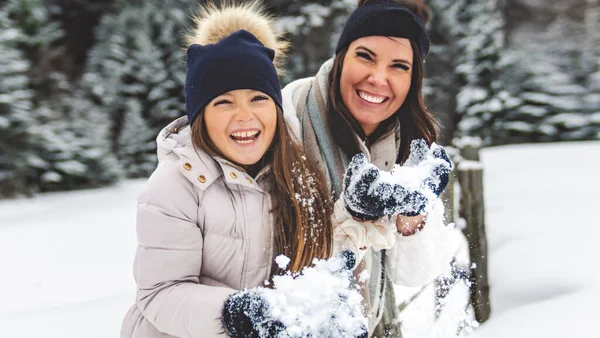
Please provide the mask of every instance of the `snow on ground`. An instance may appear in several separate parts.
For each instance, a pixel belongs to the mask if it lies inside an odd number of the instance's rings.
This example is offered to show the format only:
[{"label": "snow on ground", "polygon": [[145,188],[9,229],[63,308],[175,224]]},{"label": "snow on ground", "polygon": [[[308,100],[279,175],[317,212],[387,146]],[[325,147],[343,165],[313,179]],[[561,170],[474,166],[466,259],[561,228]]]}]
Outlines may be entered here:
[{"label": "snow on ground", "polygon": [[596,336],[600,299],[600,271],[598,261],[600,257],[600,142],[570,143],[512,146],[488,149],[481,153],[485,168],[486,227],[489,246],[489,275],[491,291],[492,317],[471,336],[484,338],[555,337],[584,338]]},{"label": "snow on ground", "polygon": [[[492,318],[469,336],[475,338],[514,337],[591,337],[596,330],[594,323],[600,298],[600,272],[597,261],[600,256],[600,181],[598,175],[600,164],[600,142],[570,143],[510,146],[487,149],[482,152],[485,169],[486,222],[489,244]],[[65,193],[46,194],[35,198],[0,202],[0,338],[104,338],[117,337],[123,316],[133,301],[135,286],[132,277],[132,264],[135,251],[135,199],[145,185],[143,180],[124,182],[111,188]],[[413,308],[412,323],[430,321],[424,308]],[[463,290],[458,289],[453,297],[461,298]],[[453,315],[449,309],[442,317]],[[445,336],[437,330],[435,337]],[[412,332],[421,332],[413,325]]]},{"label": "snow on ground", "polygon": [[118,337],[121,321],[127,309],[133,302],[135,286],[132,276],[132,263],[136,248],[135,227],[135,206],[137,196],[143,188],[145,181],[129,181],[112,188],[66,193],[54,193],[16,201],[0,201],[0,338],[69,338],[101,338]]}]

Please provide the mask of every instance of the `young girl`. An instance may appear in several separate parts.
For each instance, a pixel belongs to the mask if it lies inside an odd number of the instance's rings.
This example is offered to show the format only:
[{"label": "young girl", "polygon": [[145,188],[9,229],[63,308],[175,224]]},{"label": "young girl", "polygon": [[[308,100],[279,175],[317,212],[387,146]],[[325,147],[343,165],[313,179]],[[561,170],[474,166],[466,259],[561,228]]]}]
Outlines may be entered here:
[{"label": "young girl", "polygon": [[331,205],[324,181],[292,140],[283,118],[280,87],[274,60],[280,60],[285,46],[270,29],[271,21],[255,3],[235,7],[202,9],[196,21],[197,27],[187,38],[186,107],[187,115],[172,122],[157,137],[159,164],[138,201],[137,225],[138,245],[134,268],[137,290],[136,302],[127,314],[120,333],[122,338],[185,337],[211,337],[224,335],[224,330],[231,334],[254,329],[252,324],[229,312],[237,309],[255,311],[256,304],[237,304],[233,307],[223,305],[240,291],[263,285],[281,271],[273,261],[280,253],[290,258],[288,271],[297,272],[317,258],[329,258],[332,253]]}]

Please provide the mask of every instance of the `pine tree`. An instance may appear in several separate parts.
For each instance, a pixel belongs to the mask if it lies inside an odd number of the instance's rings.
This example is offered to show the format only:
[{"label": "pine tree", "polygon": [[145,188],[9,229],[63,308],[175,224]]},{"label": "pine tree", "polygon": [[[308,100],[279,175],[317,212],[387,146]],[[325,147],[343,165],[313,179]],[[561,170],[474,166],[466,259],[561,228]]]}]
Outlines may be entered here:
[{"label": "pine tree", "polygon": [[457,102],[456,109],[461,116],[458,125],[458,135],[464,135],[477,136],[483,140],[484,144],[493,144],[505,142],[503,140],[499,140],[494,130],[495,121],[501,117],[511,96],[504,89],[505,84],[499,80],[501,55],[504,45],[502,8],[499,0],[469,0],[462,3],[461,14],[461,20],[465,25],[463,36],[458,42],[462,55],[456,70],[461,79],[462,85],[456,98]]},{"label": "pine tree", "polygon": [[586,57],[584,61],[588,67],[586,67],[589,74],[587,81],[587,87],[589,91],[584,100],[584,104],[588,119],[588,126],[591,130],[591,138],[600,139],[600,0],[587,0],[587,7],[585,13],[586,35],[587,39],[585,52]]},{"label": "pine tree", "polygon": [[[587,13],[579,2],[564,12],[535,14],[545,7],[542,3],[528,5],[535,6],[527,14],[528,21],[545,20],[545,27],[534,33],[529,32],[534,25],[528,22],[526,32],[519,31],[514,28],[512,47],[506,53],[501,80],[506,86],[510,103],[505,105],[505,111],[500,118],[494,121],[493,128],[497,133],[497,139],[504,143],[583,140],[593,138],[599,127],[593,125],[593,115],[590,111],[594,97],[588,94],[593,90],[588,76],[591,72],[592,48],[594,43],[586,43],[586,39],[591,38],[591,34],[598,34],[598,29],[591,28],[587,33],[584,23],[575,16]],[[515,22],[510,23],[515,26]]]},{"label": "pine tree", "polygon": [[108,138],[104,136],[105,140],[93,137],[105,129],[105,118],[94,124],[89,123],[93,118],[93,110],[79,98],[64,74],[53,71],[47,64],[47,57],[53,45],[63,34],[62,28],[49,18],[49,10],[41,0],[9,0],[4,10],[19,34],[13,42],[33,67],[28,73],[30,88],[33,94],[30,114],[32,121],[28,125],[29,139],[27,143],[28,150],[34,153],[28,157],[28,172],[34,173],[31,182],[39,191],[60,190],[94,187],[114,182],[119,178],[118,162],[108,152]]},{"label": "pine tree", "polygon": [[292,48],[286,64],[287,75],[284,82],[316,74],[323,62],[332,57],[334,53],[336,43],[349,14],[356,8],[358,0],[338,0],[318,1],[312,0],[299,2],[281,1],[275,1],[276,11],[281,13],[278,17],[278,29],[286,33]]},{"label": "pine tree", "polygon": [[106,116],[75,90],[71,88],[67,88],[64,93],[59,94],[60,100],[50,101],[43,101],[36,110],[36,117],[44,123],[37,123],[31,129],[38,139],[35,149],[41,160],[34,166],[39,174],[38,186],[41,192],[51,191],[98,187],[116,182],[122,175],[121,167],[117,160],[115,155],[111,153]]},{"label": "pine tree", "polygon": [[533,55],[526,60],[520,58],[513,64],[508,67],[506,76],[512,76],[513,82],[510,92],[515,94],[514,105],[507,112],[501,121],[496,121],[495,128],[501,137],[508,140],[512,143],[521,142],[539,142],[562,141],[589,139],[591,135],[591,131],[587,126],[588,121],[583,113],[582,97],[587,91],[583,86],[576,84],[573,72],[563,69]]},{"label": "pine tree", "polygon": [[[586,78],[591,71],[584,52],[585,28],[580,22],[576,22],[564,16],[557,16],[549,27],[530,41],[529,49],[516,48],[510,51],[502,74],[514,103],[506,112],[502,119],[495,122],[495,129],[499,131],[500,137],[512,142],[537,142],[566,141],[592,139],[597,132],[597,128],[592,125],[590,109],[593,105],[586,103],[594,85],[586,84]],[[568,39],[564,39],[565,31],[575,35]]]},{"label": "pine tree", "polygon": [[423,94],[428,110],[432,111],[442,127],[439,143],[448,145],[453,138],[459,117],[456,113],[456,97],[460,89],[456,84],[460,81],[459,76],[455,70],[462,52],[457,42],[465,33],[464,24],[460,22],[462,13],[458,10],[464,7],[463,0],[430,0],[425,2],[430,9],[430,19],[427,29],[431,44],[429,53],[424,63],[424,74]]},{"label": "pine tree", "polygon": [[[189,12],[195,8],[179,8],[178,3],[150,1],[125,6],[115,14],[106,16],[98,28],[97,35],[99,41],[90,54],[89,65],[83,79],[83,85],[89,98],[106,112],[111,124],[110,136],[112,152],[124,156],[118,159],[130,171],[126,171],[127,177],[140,177],[149,175],[156,161],[154,138],[143,139],[145,143],[137,149],[137,155],[130,146],[126,152],[118,149],[126,143],[122,137],[128,138],[132,135],[123,135],[126,119],[135,121],[138,119],[126,117],[131,107],[138,107],[150,133],[155,135],[172,120],[185,114],[183,90],[185,78],[185,66],[181,38]],[[140,158],[149,161],[145,164],[139,163]],[[143,173],[138,168],[146,168]]]},{"label": "pine tree", "polygon": [[593,72],[589,78],[589,87],[590,92],[586,98],[586,104],[588,108],[589,120],[589,125],[592,130],[591,134],[591,138],[600,139],[600,56]]},{"label": "pine tree", "polygon": [[20,33],[13,41],[16,47],[20,49],[26,59],[30,61],[31,67],[29,73],[30,87],[47,95],[49,90],[57,84],[51,79],[54,75],[48,68],[47,62],[51,44],[63,36],[63,32],[58,23],[54,22],[49,19],[49,13],[42,0],[8,0],[2,10],[6,13],[13,25]]},{"label": "pine tree", "polygon": [[27,75],[31,65],[24,57],[22,51],[17,48],[14,42],[20,38],[20,33],[18,29],[14,28],[12,22],[8,18],[5,11],[0,10],[0,198],[12,197],[21,194],[28,194],[30,173],[27,169],[27,162],[32,154],[29,149],[30,138],[28,127],[31,122],[29,112],[32,106],[31,100],[32,94],[29,88],[29,81]]},{"label": "pine tree", "polygon": [[143,177],[147,175],[156,168],[156,155],[154,142],[156,138],[156,133],[149,127],[142,115],[141,107],[138,101],[134,100],[130,100],[126,102],[127,109],[125,115],[122,132],[119,141],[119,158],[123,159],[123,167],[130,177]]}]

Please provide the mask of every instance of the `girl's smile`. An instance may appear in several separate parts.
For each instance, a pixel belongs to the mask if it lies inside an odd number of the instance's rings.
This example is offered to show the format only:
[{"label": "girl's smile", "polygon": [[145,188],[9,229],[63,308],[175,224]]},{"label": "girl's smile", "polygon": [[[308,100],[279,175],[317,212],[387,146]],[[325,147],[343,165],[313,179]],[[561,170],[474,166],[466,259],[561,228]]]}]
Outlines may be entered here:
[{"label": "girl's smile", "polygon": [[205,108],[204,121],[208,135],[214,145],[225,158],[242,166],[249,166],[258,163],[270,147],[275,134],[277,122],[277,109],[275,103],[271,97],[259,91],[247,89],[241,89],[227,92],[214,98]]},{"label": "girl's smile", "polygon": [[239,145],[242,146],[249,146],[255,143],[255,142],[260,136],[261,132],[257,129],[251,129],[249,130],[243,130],[235,131],[231,133],[230,138]]}]

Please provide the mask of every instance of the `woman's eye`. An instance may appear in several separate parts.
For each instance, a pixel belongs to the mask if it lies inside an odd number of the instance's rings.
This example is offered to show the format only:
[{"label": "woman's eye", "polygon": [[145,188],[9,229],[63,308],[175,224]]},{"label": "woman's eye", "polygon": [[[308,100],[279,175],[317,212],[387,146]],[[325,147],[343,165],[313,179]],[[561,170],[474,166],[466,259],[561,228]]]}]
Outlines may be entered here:
[{"label": "woman's eye", "polygon": [[365,52],[358,51],[354,53],[356,54],[356,56],[363,59],[370,61],[372,60],[372,56]]},{"label": "woman's eye", "polygon": [[408,70],[411,68],[407,65],[403,64],[399,63],[400,64],[394,64],[393,67],[396,68],[402,69],[404,70]]},{"label": "woman's eye", "polygon": [[219,100],[214,103],[213,106],[224,105],[222,104],[227,104],[232,103],[228,100],[222,99],[223,100]]},{"label": "woman's eye", "polygon": [[259,96],[255,96],[251,101],[257,101],[268,100],[268,97],[263,95],[257,95]]}]

